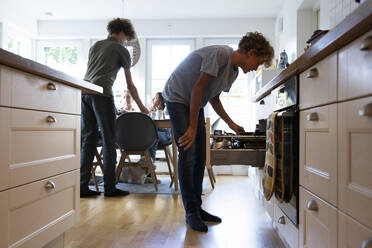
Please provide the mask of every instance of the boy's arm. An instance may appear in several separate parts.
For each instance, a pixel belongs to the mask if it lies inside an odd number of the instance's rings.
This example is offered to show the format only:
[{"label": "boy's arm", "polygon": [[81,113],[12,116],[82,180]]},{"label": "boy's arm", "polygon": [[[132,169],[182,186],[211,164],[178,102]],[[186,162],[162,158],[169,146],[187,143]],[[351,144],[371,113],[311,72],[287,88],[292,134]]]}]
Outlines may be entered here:
[{"label": "boy's arm", "polygon": [[125,77],[126,77],[127,87],[134,100],[138,106],[141,112],[148,114],[149,112],[149,111],[143,104],[138,94],[137,88],[135,86],[132,80],[131,73],[130,69],[124,69]]},{"label": "boy's arm", "polygon": [[209,101],[215,111],[228,125],[228,126],[238,134],[242,132],[244,132],[244,128],[236,124],[230,117],[226,112],[219,98],[220,94],[217,95],[211,99]]},{"label": "boy's arm", "polygon": [[189,126],[185,133],[184,133],[182,137],[180,137],[178,141],[180,146],[184,148],[184,150],[186,150],[191,147],[194,142],[196,134],[198,119],[199,112],[201,103],[202,95],[204,91],[213,78],[213,77],[203,72],[202,72],[198,80],[194,86],[192,90],[190,103]]}]

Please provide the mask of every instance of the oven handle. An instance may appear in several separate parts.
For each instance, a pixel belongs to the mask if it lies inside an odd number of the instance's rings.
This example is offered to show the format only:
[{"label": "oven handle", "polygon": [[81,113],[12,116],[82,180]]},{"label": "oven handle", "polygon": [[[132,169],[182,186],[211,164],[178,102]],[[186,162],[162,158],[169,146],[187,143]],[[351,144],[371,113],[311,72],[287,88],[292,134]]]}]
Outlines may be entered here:
[{"label": "oven handle", "polygon": [[296,116],[296,112],[292,111],[284,111],[280,112],[276,115],[279,117],[294,117]]}]

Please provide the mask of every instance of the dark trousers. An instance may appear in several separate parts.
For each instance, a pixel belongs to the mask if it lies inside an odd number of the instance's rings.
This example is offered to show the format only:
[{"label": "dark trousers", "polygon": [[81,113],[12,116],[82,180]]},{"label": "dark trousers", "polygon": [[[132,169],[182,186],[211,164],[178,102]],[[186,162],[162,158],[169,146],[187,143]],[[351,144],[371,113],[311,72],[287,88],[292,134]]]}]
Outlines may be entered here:
[{"label": "dark trousers", "polygon": [[189,106],[183,104],[172,102],[166,102],[167,107],[174,132],[175,138],[178,148],[178,168],[180,187],[183,202],[186,213],[188,215],[195,213],[201,208],[202,200],[201,196],[202,194],[202,186],[205,168],[206,154],[206,132],[205,125],[204,110],[200,109],[198,120],[198,124],[196,136],[194,144],[187,150],[185,150],[179,146],[178,140],[186,131],[189,125]]},{"label": "dark trousers", "polygon": [[82,104],[81,108],[82,113],[81,120],[81,138],[82,146],[81,144],[80,177],[80,188],[81,192],[85,192],[88,190],[88,186],[91,176],[91,170],[100,130],[102,138],[102,142],[104,171],[104,186],[105,192],[112,192],[115,188],[115,176],[116,154],[115,126],[116,116],[116,111],[113,97],[87,94],[82,96]]}]

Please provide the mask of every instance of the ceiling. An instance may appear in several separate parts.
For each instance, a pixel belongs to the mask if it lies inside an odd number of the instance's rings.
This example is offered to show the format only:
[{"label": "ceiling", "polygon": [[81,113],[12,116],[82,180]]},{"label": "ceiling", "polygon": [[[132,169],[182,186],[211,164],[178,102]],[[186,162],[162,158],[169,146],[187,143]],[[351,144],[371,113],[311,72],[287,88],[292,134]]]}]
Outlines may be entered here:
[{"label": "ceiling", "polygon": [[18,16],[26,16],[36,20],[104,20],[123,15],[127,18],[132,19],[181,19],[204,18],[243,18],[266,17],[275,17],[285,0],[0,0],[2,9],[4,7],[10,10],[17,10]]}]

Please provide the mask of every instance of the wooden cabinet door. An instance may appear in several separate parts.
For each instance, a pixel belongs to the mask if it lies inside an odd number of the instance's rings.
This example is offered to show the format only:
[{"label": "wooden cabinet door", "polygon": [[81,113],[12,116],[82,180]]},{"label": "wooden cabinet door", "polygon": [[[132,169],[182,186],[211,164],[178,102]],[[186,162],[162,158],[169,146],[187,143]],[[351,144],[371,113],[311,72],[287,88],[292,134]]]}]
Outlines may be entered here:
[{"label": "wooden cabinet door", "polygon": [[[343,213],[339,211],[338,216],[339,216],[338,237],[338,248],[366,248],[372,246],[372,230],[357,222],[348,216]],[[371,245],[369,246],[362,246],[363,243]]]},{"label": "wooden cabinet door", "polygon": [[372,94],[372,81],[371,83],[372,75],[372,31],[370,31],[345,47],[339,51],[339,75],[338,79],[339,85],[339,99],[341,100],[353,98],[362,96],[366,96]]},{"label": "wooden cabinet door", "polygon": [[0,215],[1,219],[0,234],[0,247],[42,247],[69,229],[78,221],[80,214],[80,196],[79,192],[80,186],[80,170],[75,170],[57,176],[41,180],[0,192]]},{"label": "wooden cabinet door", "polygon": [[76,115],[61,114],[27,110],[0,107],[0,159],[0,179],[5,179],[0,181],[0,190],[18,186],[24,184],[76,169],[80,168],[80,116]]},{"label": "wooden cabinet door", "polygon": [[300,162],[300,184],[312,192],[334,205],[337,206],[337,103],[323,107],[315,108],[300,112]]},{"label": "wooden cabinet door", "polygon": [[[339,104],[338,115],[338,123],[339,129],[338,134],[339,146],[338,150],[339,164],[339,188],[338,192],[339,202],[339,208],[346,213],[368,227],[372,228],[372,141],[372,97],[368,97]],[[364,112],[364,116],[359,115]]]},{"label": "wooden cabinet door", "polygon": [[326,58],[322,60],[307,70],[300,74],[299,89],[299,105],[300,109],[312,107],[335,102],[337,99],[337,51]]},{"label": "wooden cabinet door", "polygon": [[337,248],[337,210],[332,206],[326,202],[317,197],[313,194],[306,190],[302,187],[300,187],[300,205],[299,214],[300,220],[299,224],[300,240],[300,248]]}]

